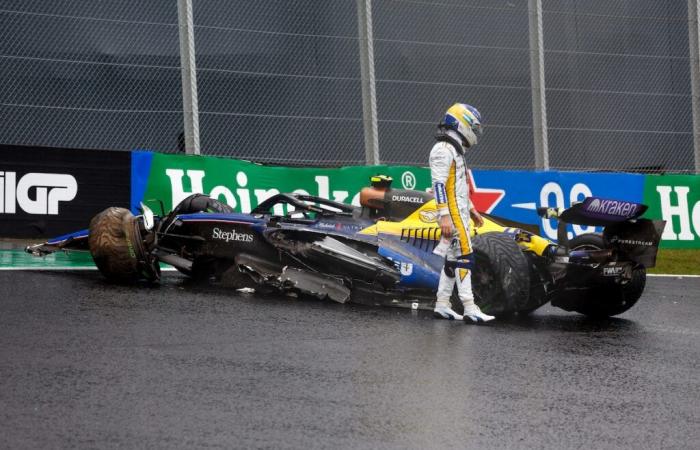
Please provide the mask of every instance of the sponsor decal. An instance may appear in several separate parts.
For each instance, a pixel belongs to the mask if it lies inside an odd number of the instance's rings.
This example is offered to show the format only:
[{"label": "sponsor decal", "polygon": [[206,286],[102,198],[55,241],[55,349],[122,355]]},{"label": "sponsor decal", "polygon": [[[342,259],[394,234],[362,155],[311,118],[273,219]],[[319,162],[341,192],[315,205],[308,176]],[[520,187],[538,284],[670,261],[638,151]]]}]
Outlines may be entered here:
[{"label": "sponsor decal", "polygon": [[423,203],[423,198],[416,196],[393,194],[392,193],[391,200],[392,201],[402,202],[413,203]]},{"label": "sponsor decal", "polygon": [[434,186],[434,193],[437,205],[442,205],[447,203],[447,197],[445,188],[444,183],[435,183]]},{"label": "sponsor decal", "polygon": [[646,246],[650,247],[655,245],[653,241],[649,241],[629,239],[621,239],[616,236],[613,237],[609,239],[611,243],[615,243],[627,245]]},{"label": "sponsor decal", "polygon": [[633,216],[638,212],[640,205],[630,202],[615,200],[609,200],[597,198],[593,198],[585,208],[585,210],[592,213],[616,216],[628,218]]},{"label": "sponsor decal", "polygon": [[437,222],[438,217],[438,213],[437,210],[431,209],[427,209],[429,210],[423,210],[419,212],[419,218],[422,222],[427,223],[433,223]]},{"label": "sponsor decal", "polygon": [[[356,166],[336,168],[264,166],[240,160],[199,156],[168,155],[134,151],[132,172],[133,176],[131,204],[135,211],[141,201],[158,211],[160,207],[156,199],[162,200],[166,210],[170,210],[185,198],[194,193],[207,194],[229,205],[237,212],[248,213],[260,203],[281,192],[285,192],[319,196],[323,198],[359,206],[359,194],[362,188],[367,187],[372,176],[379,172],[399,180],[405,171],[411,173],[407,185],[425,191],[430,185],[430,175],[428,169],[412,167],[410,172],[407,166]],[[277,205],[272,213],[279,215],[287,214],[294,207]]]},{"label": "sponsor decal", "polygon": [[404,276],[408,276],[412,275],[413,271],[413,264],[411,263],[403,263],[403,262],[398,265],[398,267],[401,275]]},{"label": "sponsor decal", "polygon": [[491,213],[496,208],[499,203],[506,195],[506,190],[502,189],[484,188],[477,186],[473,172],[470,170],[467,170],[470,195],[470,200],[479,213]]},{"label": "sponsor decal", "polygon": [[217,227],[213,229],[212,236],[213,239],[222,240],[228,242],[232,241],[239,242],[253,242],[254,238],[253,234],[245,233],[240,233],[234,230],[229,231],[225,231]]},{"label": "sponsor decal", "polygon": [[696,236],[700,235],[700,200],[693,205],[688,202],[689,186],[657,186],[656,189],[658,193],[662,211],[662,218],[670,224],[677,224],[677,227],[671,226],[667,226],[662,236],[662,239],[675,240],[695,240]]},{"label": "sponsor decal", "polygon": [[508,227],[504,229],[504,233],[511,235],[516,242],[527,242],[527,243],[531,242],[531,235],[529,232],[522,230],[518,228],[512,228]]},{"label": "sponsor decal", "polygon": [[411,190],[416,188],[417,183],[416,176],[410,171],[405,171],[401,176],[401,182],[404,189],[408,189]]},{"label": "sponsor decal", "polygon": [[624,271],[624,267],[618,266],[613,266],[611,267],[603,267],[603,275],[606,276],[617,276],[621,275]]},{"label": "sponsor decal", "polygon": [[653,219],[661,219],[667,222],[661,237],[661,247],[674,248],[700,248],[700,176],[686,175],[669,175],[665,176],[647,176],[644,191],[644,202],[649,205],[649,209],[644,216]]},{"label": "sponsor decal", "polygon": [[391,260],[396,268],[402,276],[409,276],[413,274],[414,268],[412,263],[403,262],[399,261],[392,257],[387,255],[387,259]]},{"label": "sponsor decal", "polygon": [[[519,222],[539,225],[542,236],[556,241],[557,235],[556,218],[540,218],[535,211],[539,207],[564,209],[589,197],[609,198],[618,201],[617,205],[599,202],[592,208],[623,217],[634,212],[631,204],[644,203],[650,207],[643,217],[654,219],[665,219],[668,223],[663,233],[661,247],[700,248],[700,177],[687,175],[649,175],[629,174],[475,170],[470,178],[470,198],[477,210]],[[359,191],[369,185],[369,178],[381,172],[391,176],[406,188],[428,190],[431,185],[430,171],[426,168],[405,166],[359,166],[335,168],[310,168],[263,166],[245,161],[221,158],[133,152],[131,203],[134,212],[141,201],[155,210],[160,210],[160,205],[155,199],[163,200],[166,212],[191,193],[206,193],[232,206],[236,212],[248,213],[262,201],[280,192],[304,193],[359,206]],[[602,227],[569,224],[567,228],[569,239],[581,234],[601,231]],[[288,213],[279,205],[273,212],[279,215]],[[81,192],[85,192],[80,177],[76,176]],[[51,172],[34,167],[32,172]],[[102,176],[111,181],[119,178]],[[10,166],[1,169],[14,171]]]},{"label": "sponsor decal", "polygon": [[28,146],[0,145],[0,235],[5,237],[36,238],[62,235],[86,228],[93,216],[110,206],[129,207],[131,176],[131,152],[117,151],[55,148]]},{"label": "sponsor decal", "polygon": [[[613,208],[608,204],[601,204],[600,198],[608,198],[632,204],[643,203],[642,193],[645,175],[631,174],[599,173],[573,173],[552,171],[538,172],[516,171],[477,171],[477,176],[481,183],[507,188],[507,199],[496,207],[492,214],[519,222],[539,225],[543,237],[556,241],[558,234],[557,229],[558,223],[556,211],[561,211],[583,201],[588,197],[597,197],[599,201],[593,205],[595,210],[601,209],[601,212],[591,212],[584,209],[584,213],[601,214],[604,208]],[[569,239],[582,234],[602,231],[602,227],[576,224],[567,224],[567,234]],[[551,213],[543,218],[537,214],[537,208],[547,208]]]},{"label": "sponsor decal", "polygon": [[[205,178],[208,172],[204,170],[166,168],[165,173],[168,179],[171,193],[170,198],[173,206],[194,193],[204,193],[208,190],[208,195],[224,202],[233,208],[248,214],[256,205],[281,192],[292,192],[304,195],[311,195],[316,191],[318,196],[340,202],[347,202],[350,196],[350,192],[346,190],[335,190],[331,192],[329,188],[329,177],[320,175],[314,177],[315,189],[287,189],[274,187],[268,188],[250,188],[249,183],[249,175],[243,170],[237,172],[235,176],[235,185],[216,185],[210,189],[204,189]],[[273,211],[277,216],[286,214],[281,205],[277,205]],[[351,198],[351,203],[359,207],[359,193]],[[279,187],[283,183],[276,183]]]},{"label": "sponsor decal", "polygon": [[39,215],[58,215],[60,202],[69,202],[76,197],[78,190],[76,178],[69,174],[41,173],[28,173],[22,176],[17,181],[17,173],[10,171],[4,172],[0,171],[0,214],[15,214],[17,204],[26,214]]}]

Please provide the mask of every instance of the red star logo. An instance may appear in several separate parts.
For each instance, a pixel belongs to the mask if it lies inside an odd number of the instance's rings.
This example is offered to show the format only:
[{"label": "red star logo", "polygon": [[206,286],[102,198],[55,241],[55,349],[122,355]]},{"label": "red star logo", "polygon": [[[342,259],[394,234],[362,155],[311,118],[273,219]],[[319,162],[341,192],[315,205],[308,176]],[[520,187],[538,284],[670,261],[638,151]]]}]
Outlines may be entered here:
[{"label": "red star logo", "polygon": [[470,198],[476,210],[483,213],[490,213],[497,205],[505,195],[505,190],[500,189],[478,188],[474,180],[471,170],[468,170],[468,179],[470,191]]}]

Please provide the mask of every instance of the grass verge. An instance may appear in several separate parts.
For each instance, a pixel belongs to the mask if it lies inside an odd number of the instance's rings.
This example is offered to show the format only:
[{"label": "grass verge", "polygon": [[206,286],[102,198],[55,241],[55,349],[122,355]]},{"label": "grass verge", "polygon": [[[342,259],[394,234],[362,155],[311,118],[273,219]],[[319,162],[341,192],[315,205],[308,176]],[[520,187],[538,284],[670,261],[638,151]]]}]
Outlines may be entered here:
[{"label": "grass verge", "polygon": [[700,275],[700,250],[694,249],[659,249],[657,260],[656,267],[648,270],[649,273],[664,274],[685,274]]}]

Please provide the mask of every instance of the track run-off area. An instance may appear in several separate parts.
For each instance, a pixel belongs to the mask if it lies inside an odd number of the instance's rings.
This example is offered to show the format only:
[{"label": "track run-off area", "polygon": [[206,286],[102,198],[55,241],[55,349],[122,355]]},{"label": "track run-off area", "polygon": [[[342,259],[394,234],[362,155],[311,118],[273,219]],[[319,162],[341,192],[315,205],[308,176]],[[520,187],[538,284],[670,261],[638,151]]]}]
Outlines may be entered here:
[{"label": "track run-off area", "polygon": [[214,285],[193,284],[177,272],[166,271],[160,286],[117,286],[106,283],[92,265],[90,257],[58,254],[36,259],[14,248],[0,251],[0,318],[0,435],[6,448],[198,448],[205,447],[228,448],[564,448],[588,446],[596,448],[694,448],[700,440],[700,281],[699,277],[649,277],[644,295],[635,307],[616,318],[595,321],[545,305],[528,317],[479,326],[435,320],[428,313],[388,308],[345,305],[309,299],[239,293]]}]

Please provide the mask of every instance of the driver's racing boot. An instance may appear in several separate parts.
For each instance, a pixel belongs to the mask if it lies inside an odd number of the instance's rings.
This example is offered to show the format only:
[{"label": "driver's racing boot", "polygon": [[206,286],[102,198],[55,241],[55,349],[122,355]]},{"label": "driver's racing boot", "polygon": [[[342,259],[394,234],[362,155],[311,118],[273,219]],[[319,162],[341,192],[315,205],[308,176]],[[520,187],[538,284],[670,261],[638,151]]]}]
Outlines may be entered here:
[{"label": "driver's racing boot", "polygon": [[482,312],[479,307],[475,304],[473,300],[463,301],[464,306],[464,310],[463,319],[465,323],[485,323],[495,319],[495,316],[488,315]]},{"label": "driver's racing boot", "polygon": [[445,302],[441,301],[438,301],[435,306],[434,311],[434,317],[439,319],[456,320],[463,320],[463,316],[458,314],[453,310],[451,309],[449,301]]}]

